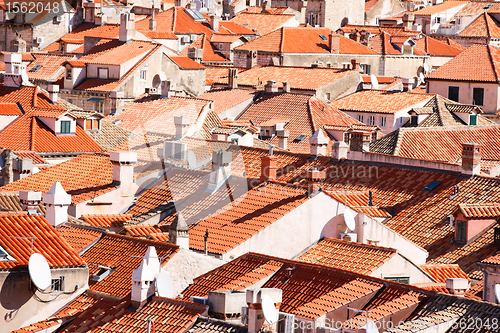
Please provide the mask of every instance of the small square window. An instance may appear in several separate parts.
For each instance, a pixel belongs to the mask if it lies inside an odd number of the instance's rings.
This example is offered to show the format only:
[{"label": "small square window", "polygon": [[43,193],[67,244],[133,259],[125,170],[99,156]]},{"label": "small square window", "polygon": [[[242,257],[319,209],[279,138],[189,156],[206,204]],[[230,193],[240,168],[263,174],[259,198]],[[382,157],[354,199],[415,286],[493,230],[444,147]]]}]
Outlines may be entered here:
[{"label": "small square window", "polygon": [[469,117],[469,125],[477,125],[477,115],[471,114]]},{"label": "small square window", "polygon": [[71,133],[71,121],[62,121],[60,122],[61,128],[60,133],[63,134],[67,134]]},{"label": "small square window", "polygon": [[473,104],[476,105],[483,106],[484,104],[484,88],[473,88]]},{"label": "small square window", "polygon": [[410,125],[413,126],[417,126],[418,124],[418,116],[416,115],[412,115],[411,118]]},{"label": "small square window", "polygon": [[141,70],[140,73],[140,79],[142,80],[146,80],[146,70]]},{"label": "small square window", "polygon": [[385,127],[386,125],[386,117],[381,117],[380,120],[380,127]]},{"label": "small square window", "polygon": [[59,279],[52,279],[51,287],[51,291],[64,291],[64,282],[65,278],[64,276],[60,276]]},{"label": "small square window", "polygon": [[363,115],[358,115],[358,121],[363,122]]},{"label": "small square window", "polygon": [[107,68],[99,68],[98,71],[98,77],[101,79],[108,79],[109,75],[109,72]]}]

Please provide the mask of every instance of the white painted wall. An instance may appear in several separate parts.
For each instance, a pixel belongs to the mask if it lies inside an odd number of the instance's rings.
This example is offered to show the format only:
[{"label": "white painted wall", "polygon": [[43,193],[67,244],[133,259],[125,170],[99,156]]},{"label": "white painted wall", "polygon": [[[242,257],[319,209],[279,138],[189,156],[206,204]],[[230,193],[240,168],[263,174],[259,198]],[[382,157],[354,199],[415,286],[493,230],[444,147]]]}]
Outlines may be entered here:
[{"label": "white painted wall", "polygon": [[11,116],[4,115],[0,116],[0,131],[2,130],[19,117],[17,116]]},{"label": "white painted wall", "polygon": [[413,263],[403,256],[401,254],[397,253],[385,263],[380,267],[371,273],[370,276],[381,278],[392,277],[410,277],[410,284],[425,283],[430,283],[435,282],[418,267]]}]

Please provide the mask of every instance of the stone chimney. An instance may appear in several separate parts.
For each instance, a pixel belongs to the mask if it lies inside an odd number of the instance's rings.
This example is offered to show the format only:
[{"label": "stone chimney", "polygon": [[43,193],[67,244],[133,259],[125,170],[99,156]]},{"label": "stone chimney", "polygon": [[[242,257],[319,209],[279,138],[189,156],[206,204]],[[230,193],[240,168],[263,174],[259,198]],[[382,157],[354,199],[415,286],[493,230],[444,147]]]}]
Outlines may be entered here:
[{"label": "stone chimney", "polygon": [[360,69],[360,60],[358,59],[351,59],[351,61],[352,69],[355,70],[359,71]]},{"label": "stone chimney", "polygon": [[463,278],[447,278],[446,281],[446,287],[450,293],[451,294],[456,296],[463,297],[465,296],[465,292],[468,291],[469,287],[469,282],[467,279]]},{"label": "stone chimney", "polygon": [[274,93],[278,92],[278,88],[277,83],[273,80],[269,80],[265,86],[265,92],[268,93]]},{"label": "stone chimney", "polygon": [[134,308],[140,308],[146,304],[148,297],[154,294],[154,283],[155,277],[148,265],[146,259],[144,258],[141,263],[139,267],[134,270],[132,274],[131,304]]},{"label": "stone chimney", "polygon": [[283,88],[283,92],[286,93],[290,93],[290,83],[286,81],[284,82],[282,82]]},{"label": "stone chimney", "polygon": [[177,212],[177,215],[174,220],[169,226],[169,243],[177,245],[184,249],[189,249],[189,229],[185,221],[180,212]]},{"label": "stone chimney", "polygon": [[26,65],[22,61],[22,55],[18,53],[6,53],[4,56],[5,67],[4,82],[4,87],[18,88],[23,85],[29,84],[29,82],[23,82],[22,76],[24,71],[26,74]]},{"label": "stone chimney", "polygon": [[[248,333],[254,333],[261,332],[262,327],[265,322],[265,318],[263,314],[262,307],[262,300],[265,296],[270,297],[276,308],[276,317],[278,317],[278,313],[282,300],[282,290],[277,288],[260,288],[256,289],[246,289],[246,300],[248,307]],[[277,332],[276,322],[269,328],[271,332]]]},{"label": "stone chimney", "polygon": [[365,45],[370,48],[370,41],[371,33],[368,31],[367,30],[364,34],[365,38],[364,41],[365,39]]},{"label": "stone chimney", "polygon": [[211,16],[210,14],[210,25],[211,29],[215,32],[219,32],[220,17],[216,15],[212,14]]},{"label": "stone chimney", "polygon": [[13,42],[13,46],[14,52],[17,52],[22,53],[27,52],[27,48],[26,45],[27,45],[26,41],[21,38],[17,35],[14,41]]},{"label": "stone chimney", "polygon": [[134,165],[137,161],[137,153],[129,151],[111,151],[110,154],[110,160],[113,166],[113,183],[119,185],[121,189],[121,196],[129,196],[134,194],[137,186],[134,181]]},{"label": "stone chimney", "polygon": [[359,31],[356,30],[355,32],[349,35],[350,38],[355,41],[359,43],[361,39],[361,35]]},{"label": "stone chimney", "polygon": [[57,104],[58,100],[59,85],[51,84],[47,86],[49,87],[48,88],[49,98],[53,104]]},{"label": "stone chimney", "polygon": [[341,141],[336,141],[332,146],[332,159],[338,161],[342,159],[347,159],[347,154],[349,147],[345,142]]},{"label": "stone chimney", "polygon": [[45,217],[49,224],[56,228],[62,224],[68,221],[68,208],[71,203],[71,195],[67,194],[63,187],[59,182],[55,182],[48,192],[43,195],[43,201],[46,205],[46,213]]},{"label": "stone chimney", "polygon": [[15,158],[17,159],[13,159],[12,172],[13,170],[13,181],[16,181],[23,178],[27,177],[33,173],[33,167],[34,169],[33,161],[32,159],[26,158]]},{"label": "stone chimney", "polygon": [[481,164],[480,145],[476,143],[465,143],[461,145],[463,146],[462,155],[462,169],[463,169],[462,173],[471,176],[473,176],[480,173],[481,169]]},{"label": "stone chimney", "polygon": [[230,89],[234,89],[238,88],[238,81],[237,83],[238,75],[238,69],[236,68],[229,68],[228,73],[228,88]]},{"label": "stone chimney", "polygon": [[412,30],[415,19],[415,17],[413,13],[405,13],[402,19],[403,23],[403,27],[407,28],[408,30]]},{"label": "stone chimney", "polygon": [[131,13],[122,13],[120,17],[119,39],[120,42],[124,42],[124,43],[134,38],[135,36],[135,14]]},{"label": "stone chimney", "polygon": [[232,152],[226,151],[214,151],[212,154],[212,167],[207,188],[204,192],[214,193],[221,187],[222,187],[231,176],[231,172]]},{"label": "stone chimney", "polygon": [[310,137],[309,141],[310,145],[310,154],[311,156],[316,157],[321,155],[325,156],[327,153],[327,146],[329,141],[327,137],[324,135],[322,130],[321,129],[317,129],[314,134]]},{"label": "stone chimney", "polygon": [[410,91],[411,91],[413,87],[414,79],[404,78],[402,79],[403,91],[407,92]]},{"label": "stone chimney", "polygon": [[264,0],[262,5],[262,9],[267,11],[268,10],[272,9],[271,8],[271,1],[269,0]]},{"label": "stone chimney", "polygon": [[279,143],[278,145],[280,149],[287,150],[287,143],[289,135],[289,131],[287,130],[278,130],[276,133],[276,134],[279,139]]},{"label": "stone chimney", "polygon": [[42,192],[32,191],[19,191],[19,198],[21,202],[22,206],[22,210],[28,212],[28,215],[38,214],[38,207],[42,199]]},{"label": "stone chimney", "polygon": [[152,9],[152,17],[149,21],[149,30],[151,31],[155,31],[157,27],[157,23],[155,17],[155,13],[154,2],[153,0]]},{"label": "stone chimney", "polygon": [[179,138],[183,137],[186,133],[191,123],[190,118],[185,116],[175,116],[174,119],[175,126],[176,132],[176,137]]},{"label": "stone chimney", "polygon": [[315,168],[311,169],[313,170],[308,170],[306,176],[308,188],[308,195],[311,196],[317,194],[321,186],[321,182],[322,182],[326,179],[326,175],[325,171],[320,171]]},{"label": "stone chimney", "polygon": [[306,19],[307,7],[308,1],[306,0],[302,0],[302,5],[300,11],[300,24],[304,24],[306,23]]},{"label": "stone chimney", "polygon": [[331,54],[339,54],[340,48],[340,42],[341,36],[337,34],[333,33],[330,33],[328,37],[328,48]]},{"label": "stone chimney", "polygon": [[266,156],[261,157],[261,175],[260,180],[261,182],[268,181],[275,181],[276,179],[277,174],[276,172],[278,167],[277,164],[277,158],[272,152],[272,147],[270,150],[270,154]]},{"label": "stone chimney", "polygon": [[350,151],[359,151],[357,152],[369,151],[370,138],[370,134],[365,132],[352,132],[350,138]]},{"label": "stone chimney", "polygon": [[246,68],[249,69],[250,69],[256,66],[257,64],[257,58],[258,54],[256,50],[250,50],[249,52],[248,50],[247,60],[247,64]]}]

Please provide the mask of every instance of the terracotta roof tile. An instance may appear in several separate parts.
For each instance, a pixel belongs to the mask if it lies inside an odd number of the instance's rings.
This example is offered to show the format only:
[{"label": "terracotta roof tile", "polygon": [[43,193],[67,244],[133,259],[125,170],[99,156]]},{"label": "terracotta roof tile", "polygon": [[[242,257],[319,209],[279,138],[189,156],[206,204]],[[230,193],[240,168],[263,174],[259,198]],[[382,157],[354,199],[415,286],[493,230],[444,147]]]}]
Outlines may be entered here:
[{"label": "terracotta roof tile", "polygon": [[293,14],[282,14],[254,13],[248,10],[241,12],[237,13],[235,17],[230,21],[240,25],[250,30],[255,32],[260,35],[265,35],[283,26],[296,18]]},{"label": "terracotta roof tile", "polygon": [[239,333],[247,333],[249,328],[245,325],[237,324],[211,318],[206,318],[200,317],[193,326],[186,333],[220,333],[224,332]]},{"label": "terracotta roof tile", "polygon": [[432,278],[436,282],[446,283],[447,278],[462,278],[470,280],[463,270],[456,264],[441,264],[435,265],[430,264],[428,265],[420,265],[420,268]]},{"label": "terracotta roof tile", "polygon": [[343,111],[349,111],[370,112],[391,114],[401,110],[415,106],[422,106],[434,96],[430,94],[414,94],[410,92],[391,91],[379,90],[363,90],[332,102],[331,105]]},{"label": "terracotta roof tile", "polygon": [[155,48],[156,44],[149,42],[133,40],[131,42],[121,45],[117,47],[106,50],[92,56],[92,59],[87,59],[86,57],[82,57],[80,60],[90,64],[120,65],[124,63],[137,57],[144,56]]},{"label": "terracotta roof tile", "polygon": [[443,12],[456,7],[465,5],[467,3],[463,1],[453,1],[449,0],[451,1],[446,1],[437,5],[430,6],[419,10],[412,13],[416,16],[427,16]]},{"label": "terracotta roof tile", "polygon": [[64,224],[57,230],[61,235],[68,243],[73,249],[79,253],[98,240],[103,234],[103,232],[88,228],[81,227],[68,224]]},{"label": "terracotta roof tile", "polygon": [[116,189],[116,185],[113,184],[112,173],[112,165],[108,156],[110,155],[97,153],[98,154],[83,154],[67,161],[56,165],[2,187],[2,191],[12,191],[29,190],[40,191],[45,194],[52,186],[54,182],[58,181],[68,193],[72,195],[72,202],[77,203],[85,201]]},{"label": "terracotta roof tile", "polygon": [[28,215],[24,213],[12,214],[0,214],[0,244],[7,253],[15,259],[15,261],[6,260],[0,262],[0,270],[9,270],[18,267],[26,269],[31,253],[31,239],[13,238],[14,237],[34,237],[33,244],[33,253],[40,253],[45,257],[50,267],[54,268],[58,268],[80,266],[84,266],[85,262],[65,240],[47,221],[43,216],[37,215]]},{"label": "terracotta roof tile", "polygon": [[475,44],[426,76],[426,80],[441,80],[464,81],[489,82],[498,82],[500,75],[500,49],[490,45]]},{"label": "terracotta roof tile", "polygon": [[246,89],[237,89],[221,88],[217,88],[209,91],[203,94],[198,96],[198,98],[208,100],[214,101],[214,110],[217,114],[241,103],[248,100],[252,99],[256,96],[257,92],[252,90]]},{"label": "terracotta roof tile", "polygon": [[374,270],[381,266],[398,252],[394,249],[339,240],[331,238],[325,238],[302,254],[297,260],[312,263],[316,263],[327,266],[344,270],[347,270],[366,275],[370,275]]},{"label": "terracotta roof tile", "polygon": [[[262,36],[235,48],[234,50],[254,50],[266,52],[287,53],[330,53],[328,46],[328,40],[324,40],[319,36],[323,35],[327,38],[331,31],[326,28],[301,28],[283,27],[279,29]],[[348,38],[341,36],[339,54],[376,54],[376,52]]]},{"label": "terracotta roof tile", "polygon": [[73,55],[59,55],[49,54],[33,53],[34,60],[28,65],[26,69],[28,76],[30,80],[54,80],[63,73],[63,69],[62,64],[69,60],[73,58]]},{"label": "terracotta roof tile", "polygon": [[483,289],[484,281],[482,280],[477,283],[477,284],[473,286],[465,293],[465,297],[472,298],[470,299],[482,300],[483,294]]},{"label": "terracotta roof tile", "polygon": [[500,216],[500,203],[478,203],[474,204],[459,204],[457,208],[461,211],[465,218],[496,218]]},{"label": "terracotta roof tile", "polygon": [[460,32],[459,36],[468,37],[479,37],[500,38],[500,22],[491,15],[485,12],[479,16],[463,30]]},{"label": "terracotta roof tile", "polygon": [[202,65],[187,57],[173,57],[175,56],[169,58],[176,63],[181,69],[202,69],[206,68]]},{"label": "terracotta roof tile", "polygon": [[139,266],[141,261],[149,246],[154,246],[159,257],[163,257],[163,265],[167,262],[179,251],[179,247],[175,245],[163,243],[137,238],[112,234],[107,234],[81,256],[89,263],[89,276],[91,276],[100,269],[97,265],[109,267],[114,270],[110,274],[100,281],[89,280],[89,289],[96,291],[103,292],[118,296],[123,297],[129,294],[131,290],[131,281],[132,271]]},{"label": "terracotta roof tile", "polygon": [[83,44],[85,36],[89,37],[93,37],[113,39],[119,37],[119,24],[113,24],[107,23],[102,26],[96,26],[88,24],[83,24],[64,36],[64,37],[59,40],[66,43],[77,44]]},{"label": "terracotta roof tile", "polygon": [[130,214],[110,214],[106,215],[102,214],[96,215],[82,215],[81,218],[91,225],[95,227],[119,227],[123,226],[123,223],[129,221],[133,216]]},{"label": "terracotta roof tile", "polygon": [[187,47],[182,50],[179,55],[183,57],[188,57],[190,47],[191,48],[195,48],[202,49],[203,53],[201,61],[204,62],[229,62],[230,60],[222,55],[222,53],[217,50],[214,45],[211,44],[205,34],[199,36],[196,40]]},{"label": "terracotta roof tile", "polygon": [[438,40],[431,37],[426,36],[415,40],[416,44],[415,48],[419,53],[426,54],[432,56],[436,56],[453,57],[461,53],[464,50],[461,48],[457,48],[448,44],[442,42]]}]

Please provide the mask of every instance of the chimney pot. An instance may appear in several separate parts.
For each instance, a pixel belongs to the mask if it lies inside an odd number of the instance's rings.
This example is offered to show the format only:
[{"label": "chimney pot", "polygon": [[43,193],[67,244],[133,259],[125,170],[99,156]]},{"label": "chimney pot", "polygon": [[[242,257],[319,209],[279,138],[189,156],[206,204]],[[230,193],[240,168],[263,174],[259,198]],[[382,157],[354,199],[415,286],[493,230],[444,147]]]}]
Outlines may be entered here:
[{"label": "chimney pot", "polygon": [[289,93],[290,91],[290,83],[286,81],[282,83],[283,87],[283,92],[285,93]]},{"label": "chimney pot", "polygon": [[213,31],[215,32],[219,32],[220,17],[216,15],[210,15],[210,25]]},{"label": "chimney pot", "polygon": [[58,85],[50,84],[52,85],[48,85],[48,88],[49,98],[52,102],[53,104],[57,104],[58,100],[59,85]]},{"label": "chimney pot", "polygon": [[308,170],[306,176],[307,181],[308,185],[308,192],[309,196],[317,194],[320,188],[321,182],[322,182],[326,179],[326,175],[325,171],[319,171],[315,166],[312,170]]},{"label": "chimney pot", "polygon": [[237,83],[238,75],[238,69],[236,68],[229,68],[228,73],[228,88],[230,89],[234,89],[238,88],[238,81]]},{"label": "chimney pot", "polygon": [[268,93],[273,93],[278,92],[278,87],[275,81],[271,80],[269,80],[265,86],[265,92]]},{"label": "chimney pot", "polygon": [[349,147],[345,142],[341,141],[336,141],[332,146],[332,159],[338,161],[342,159],[346,159],[347,158],[347,154]]},{"label": "chimney pot", "polygon": [[71,203],[71,195],[67,194],[63,187],[59,182],[55,182],[51,188],[47,193],[43,194],[43,201],[46,205],[46,219],[52,226],[56,228],[60,225],[64,223],[68,220],[68,208]]},{"label": "chimney pot", "polygon": [[326,155],[327,146],[329,141],[327,137],[324,135],[322,130],[321,129],[317,129],[314,134],[310,137],[309,141],[310,145],[310,155],[316,157],[320,155]]},{"label": "chimney pot", "polygon": [[340,40],[341,36],[337,34],[331,33],[330,33],[328,38],[328,42],[329,42],[328,46],[330,53],[335,54],[339,54],[340,44]]},{"label": "chimney pot", "polygon": [[411,91],[413,87],[414,80],[412,79],[407,78],[403,78],[402,81],[403,87],[403,91]]},{"label": "chimney pot", "polygon": [[25,211],[36,211],[38,210],[38,206],[42,200],[42,192],[34,191],[19,191],[19,198],[22,204],[22,210]]},{"label": "chimney pot", "polygon": [[481,169],[481,162],[480,145],[476,143],[466,143],[462,144],[462,148],[463,146],[462,155],[462,169],[463,169],[462,173],[467,174],[465,175],[473,176],[480,173]]}]

